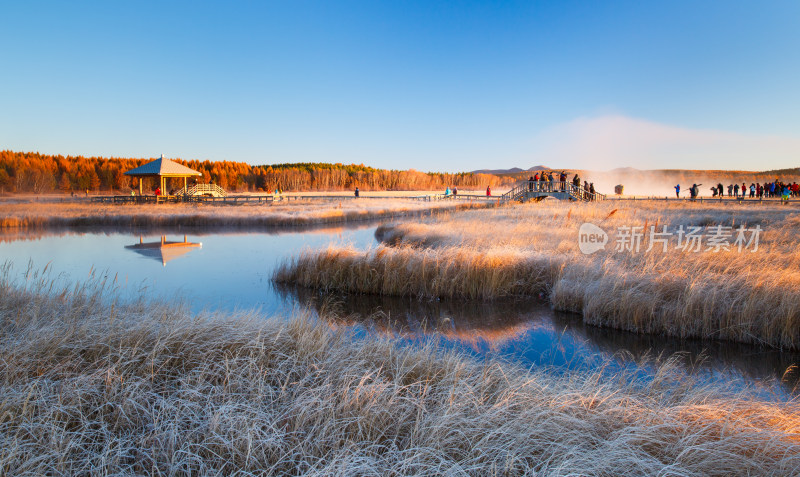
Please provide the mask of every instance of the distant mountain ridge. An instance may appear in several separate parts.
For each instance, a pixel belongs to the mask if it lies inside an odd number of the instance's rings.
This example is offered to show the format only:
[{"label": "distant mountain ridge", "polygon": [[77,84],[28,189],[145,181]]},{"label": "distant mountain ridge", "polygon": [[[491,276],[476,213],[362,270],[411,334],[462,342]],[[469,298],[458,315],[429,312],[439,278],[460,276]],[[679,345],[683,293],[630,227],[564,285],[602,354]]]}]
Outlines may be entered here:
[{"label": "distant mountain ridge", "polygon": [[[605,171],[594,171],[592,172],[607,173],[626,174],[649,173],[719,173],[723,174],[738,173],[763,174],[771,173],[780,174],[800,174],[800,168],[793,168],[779,169],[760,171],[738,170],[718,170],[712,169],[704,170],[682,169],[638,169],[634,167],[621,167]],[[532,172],[546,170],[552,170],[551,168],[543,165],[539,165],[526,169],[515,167],[508,169],[485,169],[470,171],[474,174],[492,174],[496,175],[517,174],[527,172]],[[583,171],[585,172],[591,170],[579,169],[572,169],[568,168],[563,170]]]},{"label": "distant mountain ridge", "polygon": [[486,169],[471,171],[471,173],[478,174],[512,174],[531,171],[532,172],[544,170],[549,170],[550,168],[543,165],[539,165],[526,169],[516,167],[508,169]]}]

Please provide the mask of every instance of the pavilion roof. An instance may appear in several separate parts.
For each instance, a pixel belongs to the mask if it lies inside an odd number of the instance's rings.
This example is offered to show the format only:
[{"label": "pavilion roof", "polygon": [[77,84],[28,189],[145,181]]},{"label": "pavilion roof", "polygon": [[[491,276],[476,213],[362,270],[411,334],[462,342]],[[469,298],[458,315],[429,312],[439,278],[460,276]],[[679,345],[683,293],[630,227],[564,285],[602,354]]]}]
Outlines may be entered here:
[{"label": "pavilion roof", "polygon": [[202,173],[165,158],[164,159],[163,154],[160,158],[123,173],[126,175],[133,176],[202,176]]}]

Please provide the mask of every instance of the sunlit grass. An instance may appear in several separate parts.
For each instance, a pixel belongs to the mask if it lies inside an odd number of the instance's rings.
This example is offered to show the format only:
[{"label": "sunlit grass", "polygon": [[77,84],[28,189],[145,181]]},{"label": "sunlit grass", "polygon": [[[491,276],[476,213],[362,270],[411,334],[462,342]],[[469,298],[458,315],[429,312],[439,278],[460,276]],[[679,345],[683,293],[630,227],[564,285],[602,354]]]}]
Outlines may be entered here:
[{"label": "sunlit grass", "polygon": [[360,340],[299,315],[289,320],[265,319],[256,315],[193,314],[165,303],[111,301],[117,291],[110,282],[61,286],[34,273],[15,283],[6,270],[0,282],[0,475],[63,475],[90,474],[212,475],[530,475],[534,473],[584,475],[794,475],[800,471],[800,410],[797,403],[768,403],[692,382],[671,361],[662,364],[653,380],[635,380],[629,371],[525,369],[494,361],[478,362],[461,355],[432,348],[405,348],[386,340]]},{"label": "sunlit grass", "polygon": [[[275,280],[331,290],[428,297],[495,299],[511,296],[545,296],[556,309],[582,313],[587,323],[634,331],[685,337],[717,338],[800,350],[800,214],[796,208],[773,205],[748,206],[658,202],[575,204],[547,201],[543,203],[464,212],[417,223],[401,223],[379,228],[376,234],[385,245],[366,251],[337,247],[308,252],[288,260],[275,272]],[[646,242],[639,253],[616,252],[613,232],[621,226],[642,226],[646,230],[653,227],[703,226],[707,232],[716,225],[762,227],[759,250],[708,252],[686,252],[674,248],[645,252]],[[578,228],[589,221],[613,233],[605,250],[584,256],[578,248]]]}]

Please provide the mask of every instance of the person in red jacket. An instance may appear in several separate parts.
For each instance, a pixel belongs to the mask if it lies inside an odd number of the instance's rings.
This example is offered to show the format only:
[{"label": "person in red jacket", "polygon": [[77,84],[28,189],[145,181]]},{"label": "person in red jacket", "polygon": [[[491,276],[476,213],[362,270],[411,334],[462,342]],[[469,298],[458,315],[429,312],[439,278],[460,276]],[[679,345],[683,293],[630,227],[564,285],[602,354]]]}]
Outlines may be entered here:
[{"label": "person in red jacket", "polygon": [[490,186],[487,186],[486,193],[486,197],[491,196],[491,191]]}]

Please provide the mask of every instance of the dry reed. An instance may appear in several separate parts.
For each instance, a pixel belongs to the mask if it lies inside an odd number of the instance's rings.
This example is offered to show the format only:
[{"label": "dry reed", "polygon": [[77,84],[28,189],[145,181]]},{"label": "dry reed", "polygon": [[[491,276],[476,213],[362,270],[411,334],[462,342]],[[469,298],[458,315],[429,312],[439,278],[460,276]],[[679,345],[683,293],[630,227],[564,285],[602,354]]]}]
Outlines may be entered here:
[{"label": "dry reed", "polygon": [[58,287],[33,273],[24,284],[10,281],[7,269],[0,281],[0,475],[148,474],[153,475],[670,475],[796,475],[800,470],[800,409],[796,403],[768,403],[690,383],[667,361],[652,381],[638,381],[623,372],[526,370],[495,361],[482,363],[431,348],[411,350],[383,340],[363,341],[300,317],[287,321],[250,316],[192,315],[179,308],[143,302],[113,303],[108,284]]},{"label": "dry reed", "polygon": [[[587,323],[634,331],[682,337],[714,338],[800,350],[800,238],[797,234],[800,216],[796,209],[777,206],[748,206],[645,203],[605,203],[580,205],[549,203],[470,211],[420,223],[404,223],[380,227],[375,235],[386,245],[364,252],[341,247],[307,253],[287,261],[275,272],[275,280],[315,287],[365,293],[435,297],[494,299],[510,296],[546,296],[556,309],[582,313]],[[673,248],[646,252],[646,240],[640,252],[616,252],[613,231],[622,226],[667,226],[673,231],[679,226],[699,226],[710,232],[717,225],[736,227],[741,224],[764,229],[757,253],[731,251],[692,253]],[[606,250],[584,256],[578,248],[578,227],[587,221],[596,224],[613,233]]]}]

